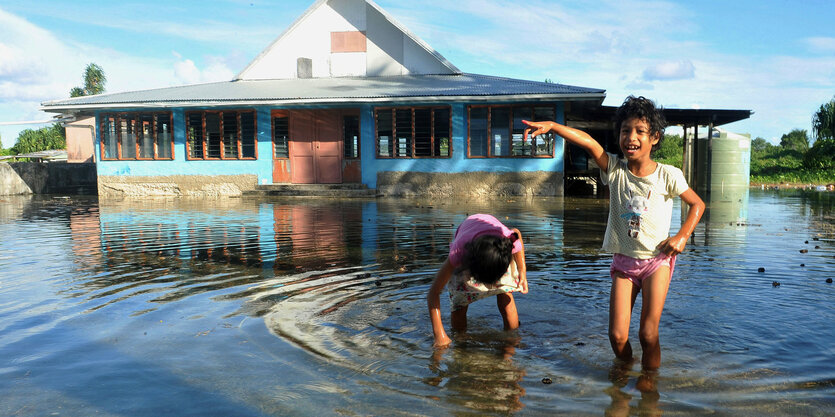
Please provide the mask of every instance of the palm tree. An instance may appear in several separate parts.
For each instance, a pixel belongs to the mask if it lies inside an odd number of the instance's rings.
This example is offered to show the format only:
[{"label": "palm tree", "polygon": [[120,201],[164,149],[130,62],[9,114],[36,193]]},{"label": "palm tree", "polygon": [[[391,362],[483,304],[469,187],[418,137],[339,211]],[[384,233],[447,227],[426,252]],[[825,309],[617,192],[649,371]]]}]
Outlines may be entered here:
[{"label": "palm tree", "polygon": [[90,63],[85,69],[84,82],[86,95],[94,95],[103,93],[105,89],[104,85],[106,81],[106,77],[101,67],[94,63]]},{"label": "palm tree", "polygon": [[84,88],[78,87],[71,88],[70,97],[76,97],[100,94],[105,91],[104,85],[106,81],[106,77],[102,68],[94,63],[89,63],[85,70],[84,77]]},{"label": "palm tree", "polygon": [[813,126],[813,131],[817,139],[835,139],[835,98],[822,105],[818,111],[814,114],[812,122]]}]

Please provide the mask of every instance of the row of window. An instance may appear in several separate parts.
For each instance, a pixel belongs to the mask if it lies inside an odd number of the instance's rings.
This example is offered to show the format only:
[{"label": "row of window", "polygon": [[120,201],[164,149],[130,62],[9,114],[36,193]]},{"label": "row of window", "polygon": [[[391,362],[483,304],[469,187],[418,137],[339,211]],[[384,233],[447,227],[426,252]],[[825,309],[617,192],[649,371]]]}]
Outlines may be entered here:
[{"label": "row of window", "polygon": [[[472,106],[468,108],[468,156],[472,158],[507,157],[554,157],[554,135],[542,135],[536,138],[523,138],[524,120],[543,121],[556,119],[554,106]],[[377,158],[447,158],[451,156],[452,116],[450,107],[396,107],[375,109],[375,146]],[[257,127],[255,111],[222,110],[186,112],[186,151],[188,160],[232,160],[257,158]],[[147,160],[174,159],[171,112],[102,114],[101,118],[102,160]],[[346,115],[342,117],[343,156],[347,159],[360,158],[360,124],[358,115]],[[274,158],[289,158],[291,130],[288,115],[275,114],[272,121]]]}]

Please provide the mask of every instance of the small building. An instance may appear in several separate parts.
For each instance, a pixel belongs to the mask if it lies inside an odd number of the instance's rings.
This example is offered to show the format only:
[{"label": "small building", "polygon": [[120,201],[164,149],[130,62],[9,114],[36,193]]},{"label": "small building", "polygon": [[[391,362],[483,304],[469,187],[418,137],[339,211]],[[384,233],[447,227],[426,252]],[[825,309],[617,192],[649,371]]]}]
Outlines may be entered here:
[{"label": "small building", "polygon": [[100,195],[236,195],[272,184],[350,184],[367,187],[385,195],[563,195],[564,143],[560,137],[546,136],[524,140],[522,120],[566,120],[566,114],[599,108],[606,94],[602,89],[464,73],[408,30],[371,0],[318,0],[231,81],[71,98],[42,103],[42,110],[80,119],[95,117],[94,154]]}]

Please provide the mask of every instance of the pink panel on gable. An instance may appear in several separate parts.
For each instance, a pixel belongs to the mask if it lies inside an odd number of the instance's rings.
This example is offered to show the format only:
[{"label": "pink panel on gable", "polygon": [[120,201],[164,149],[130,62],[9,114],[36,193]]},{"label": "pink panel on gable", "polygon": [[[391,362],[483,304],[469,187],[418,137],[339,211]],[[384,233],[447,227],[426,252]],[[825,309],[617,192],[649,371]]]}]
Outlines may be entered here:
[{"label": "pink panel on gable", "polygon": [[331,32],[331,53],[348,52],[366,52],[367,48],[367,42],[365,33],[358,31],[353,31],[349,32]]}]

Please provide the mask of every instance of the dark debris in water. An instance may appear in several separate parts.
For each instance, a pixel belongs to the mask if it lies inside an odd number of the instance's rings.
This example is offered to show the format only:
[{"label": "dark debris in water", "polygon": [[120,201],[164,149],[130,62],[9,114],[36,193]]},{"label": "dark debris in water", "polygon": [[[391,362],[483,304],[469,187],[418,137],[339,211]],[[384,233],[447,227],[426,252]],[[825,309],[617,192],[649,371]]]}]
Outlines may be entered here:
[{"label": "dark debris in water", "polygon": [[780,282],[776,281],[773,281],[772,284],[773,287],[779,287],[781,285]]},{"label": "dark debris in water", "polygon": [[758,267],[758,272],[761,273],[765,272],[765,268],[764,267],[760,267],[759,269]]},{"label": "dark debris in water", "polygon": [[545,377],[541,380],[543,384],[552,384],[552,379],[548,377]]},{"label": "dark debris in water", "polygon": [[831,278],[827,278],[826,281],[826,283],[832,283],[833,281],[833,279]]}]

